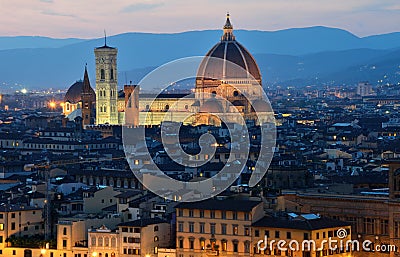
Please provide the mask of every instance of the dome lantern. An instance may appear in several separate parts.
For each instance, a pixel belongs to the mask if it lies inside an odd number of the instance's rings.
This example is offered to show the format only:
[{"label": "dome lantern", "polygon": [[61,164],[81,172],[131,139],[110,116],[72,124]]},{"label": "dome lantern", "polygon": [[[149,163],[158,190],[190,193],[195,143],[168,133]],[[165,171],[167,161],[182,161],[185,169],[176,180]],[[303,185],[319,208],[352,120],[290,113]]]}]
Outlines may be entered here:
[{"label": "dome lantern", "polygon": [[233,41],[235,40],[235,36],[233,34],[233,27],[230,21],[230,17],[229,13],[227,13],[225,25],[224,24],[223,31],[224,33],[222,37],[221,36],[221,41]]}]

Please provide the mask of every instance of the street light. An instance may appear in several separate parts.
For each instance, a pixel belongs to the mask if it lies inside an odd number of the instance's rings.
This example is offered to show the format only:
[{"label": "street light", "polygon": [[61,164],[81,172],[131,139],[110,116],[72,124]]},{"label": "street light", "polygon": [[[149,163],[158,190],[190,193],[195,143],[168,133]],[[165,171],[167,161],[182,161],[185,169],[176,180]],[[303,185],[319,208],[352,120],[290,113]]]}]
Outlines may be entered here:
[{"label": "street light", "polygon": [[92,257],[96,257],[97,256],[97,252],[93,252],[92,255]]},{"label": "street light", "polygon": [[46,253],[46,249],[41,249],[41,254],[45,254]]}]

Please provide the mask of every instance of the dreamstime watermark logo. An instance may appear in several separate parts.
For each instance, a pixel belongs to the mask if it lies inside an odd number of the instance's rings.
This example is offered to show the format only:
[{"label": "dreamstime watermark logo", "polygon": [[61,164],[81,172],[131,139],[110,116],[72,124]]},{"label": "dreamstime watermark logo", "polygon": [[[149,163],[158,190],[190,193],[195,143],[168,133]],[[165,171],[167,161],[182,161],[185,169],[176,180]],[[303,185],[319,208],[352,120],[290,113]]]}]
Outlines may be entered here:
[{"label": "dreamstime watermark logo", "polygon": [[369,240],[352,240],[347,229],[341,228],[336,231],[336,237],[328,237],[327,239],[317,240],[311,239],[299,241],[300,240],[269,240],[267,236],[257,242],[257,247],[258,251],[264,251],[268,250],[272,252],[276,249],[282,251],[322,251],[326,250],[342,252],[364,251],[369,252],[393,252],[397,251],[397,247],[395,245],[385,244],[378,244],[373,242]]},{"label": "dreamstime watermark logo", "polygon": [[[268,168],[273,156],[276,135],[274,113],[266,95],[260,84],[260,78],[255,78],[245,69],[226,60],[210,57],[190,57],[167,63],[152,71],[139,82],[139,87],[132,88],[125,110],[125,124],[122,131],[125,155],[132,171],[144,187],[164,198],[177,201],[190,202],[203,200],[219,194],[235,182],[244,170],[248,170],[246,165],[248,161],[250,152],[256,149],[257,153],[248,186],[253,187],[262,179]],[[198,178],[194,181],[183,181],[175,179],[173,175],[196,174],[197,170],[208,163],[223,146],[225,156],[229,155],[218,173],[209,178]],[[183,125],[195,125],[202,133],[198,140],[198,145],[200,149],[199,153],[188,152],[180,142],[180,135]],[[183,95],[169,94],[171,86],[183,81],[195,80],[196,87],[189,94]],[[181,166],[180,172],[160,170],[156,159],[160,156],[166,154],[175,165]],[[229,135],[229,140],[222,146],[215,134]],[[210,127],[215,126],[220,129],[201,130],[198,125],[202,124]],[[256,131],[257,142],[249,138],[249,130]],[[148,126],[161,124],[158,131],[153,129],[150,134]],[[163,150],[153,151],[159,149],[161,144]],[[254,122],[251,126],[249,120]],[[255,128],[254,124],[260,125]]]}]

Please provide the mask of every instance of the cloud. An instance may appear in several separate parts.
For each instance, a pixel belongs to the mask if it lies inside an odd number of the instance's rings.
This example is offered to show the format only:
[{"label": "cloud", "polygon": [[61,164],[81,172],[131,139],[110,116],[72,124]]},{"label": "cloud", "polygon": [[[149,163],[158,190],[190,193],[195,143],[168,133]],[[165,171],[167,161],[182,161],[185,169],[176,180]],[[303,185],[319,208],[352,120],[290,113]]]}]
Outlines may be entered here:
[{"label": "cloud", "polygon": [[49,3],[54,3],[54,0],[39,0],[40,2]]},{"label": "cloud", "polygon": [[159,7],[165,5],[162,3],[135,3],[137,4],[133,4],[123,7],[121,10],[121,12],[127,13],[144,11],[151,10]]},{"label": "cloud", "polygon": [[63,13],[53,11],[49,10],[45,10],[41,12],[42,14],[54,16],[66,17],[70,17],[77,18],[77,16],[73,14]]}]

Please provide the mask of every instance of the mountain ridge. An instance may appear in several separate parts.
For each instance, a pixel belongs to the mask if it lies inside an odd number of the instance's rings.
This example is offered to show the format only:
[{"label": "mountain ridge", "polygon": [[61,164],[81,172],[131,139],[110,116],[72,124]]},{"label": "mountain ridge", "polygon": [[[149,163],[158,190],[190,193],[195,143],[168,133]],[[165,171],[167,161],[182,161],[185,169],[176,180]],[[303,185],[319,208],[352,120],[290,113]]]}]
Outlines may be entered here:
[{"label": "mountain ridge", "polygon": [[[329,83],[333,82],[328,74],[338,74],[339,78],[333,81],[341,81],[339,72],[351,67],[371,65],[373,59],[379,57],[383,58],[383,63],[387,60],[392,65],[396,65],[397,51],[394,50],[400,47],[400,32],[363,37],[359,37],[345,30],[320,26],[304,28],[293,28],[277,31],[239,30],[234,31],[237,40],[249,50],[256,58],[262,72],[264,81],[270,84],[285,83],[294,79],[300,83],[309,83],[309,77],[320,77],[320,73],[328,78],[317,83]],[[104,45],[104,37],[95,39],[70,39],[73,41],[62,41],[55,47],[20,48],[0,50],[0,58],[8,61],[0,63],[0,83],[4,85],[0,89],[12,86],[12,90],[16,90],[20,87],[35,88],[68,88],[71,82],[83,77],[84,64],[88,62],[89,74],[94,80],[94,48]],[[218,43],[222,34],[222,30],[205,30],[201,31],[189,31],[185,32],[160,34],[140,32],[129,32],[107,37],[108,45],[117,47],[119,52],[118,59],[119,80],[121,84],[131,80],[136,82],[140,76],[129,71],[140,70],[140,74],[148,67],[155,67],[176,59],[184,57],[205,55],[214,44]],[[389,72],[397,72],[397,67],[387,66]],[[372,78],[377,81],[383,71]],[[297,65],[299,61],[307,63],[302,66]],[[351,84],[353,80],[346,79]]]}]

